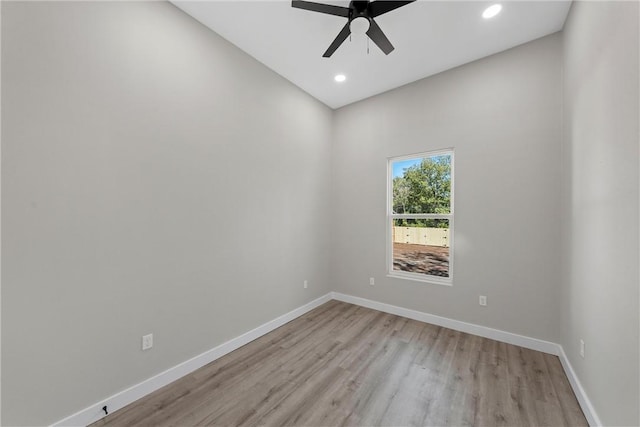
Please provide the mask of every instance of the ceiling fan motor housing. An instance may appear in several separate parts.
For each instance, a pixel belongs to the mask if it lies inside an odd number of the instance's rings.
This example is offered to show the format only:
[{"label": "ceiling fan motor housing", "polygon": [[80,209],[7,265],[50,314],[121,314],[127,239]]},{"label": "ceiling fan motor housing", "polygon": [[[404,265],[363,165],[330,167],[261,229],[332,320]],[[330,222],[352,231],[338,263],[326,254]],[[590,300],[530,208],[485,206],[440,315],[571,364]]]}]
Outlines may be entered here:
[{"label": "ceiling fan motor housing", "polygon": [[[353,12],[357,12],[358,15],[362,15],[366,13],[370,2],[365,0],[364,1],[360,0],[352,0],[350,3],[349,7]],[[356,16],[352,17],[355,18]]]}]

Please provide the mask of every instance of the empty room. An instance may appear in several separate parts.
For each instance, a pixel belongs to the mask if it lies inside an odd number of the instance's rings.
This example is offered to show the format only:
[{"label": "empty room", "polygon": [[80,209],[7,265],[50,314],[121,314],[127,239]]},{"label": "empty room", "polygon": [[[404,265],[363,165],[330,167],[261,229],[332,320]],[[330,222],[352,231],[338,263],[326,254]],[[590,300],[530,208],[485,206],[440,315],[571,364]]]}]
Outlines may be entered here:
[{"label": "empty room", "polygon": [[1,307],[0,424],[5,426],[640,426],[640,3],[636,1],[311,1],[53,1],[0,1],[1,29]]}]

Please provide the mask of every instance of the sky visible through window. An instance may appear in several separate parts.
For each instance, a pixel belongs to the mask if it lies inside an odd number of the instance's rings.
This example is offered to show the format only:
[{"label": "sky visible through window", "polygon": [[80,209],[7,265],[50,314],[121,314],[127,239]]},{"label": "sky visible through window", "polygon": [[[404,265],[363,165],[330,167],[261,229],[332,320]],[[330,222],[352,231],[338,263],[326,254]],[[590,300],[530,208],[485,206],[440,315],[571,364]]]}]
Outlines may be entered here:
[{"label": "sky visible through window", "polygon": [[404,175],[404,170],[416,164],[420,164],[423,158],[413,158],[415,159],[410,159],[402,161],[393,162],[393,178],[400,177]]},{"label": "sky visible through window", "polygon": [[[403,177],[405,169],[409,168],[422,162],[423,158],[415,158],[399,161],[393,162],[393,173],[392,177],[394,178],[399,177]],[[448,157],[448,155],[442,156],[437,155],[435,156],[427,157],[435,161],[439,161],[443,157]]]}]

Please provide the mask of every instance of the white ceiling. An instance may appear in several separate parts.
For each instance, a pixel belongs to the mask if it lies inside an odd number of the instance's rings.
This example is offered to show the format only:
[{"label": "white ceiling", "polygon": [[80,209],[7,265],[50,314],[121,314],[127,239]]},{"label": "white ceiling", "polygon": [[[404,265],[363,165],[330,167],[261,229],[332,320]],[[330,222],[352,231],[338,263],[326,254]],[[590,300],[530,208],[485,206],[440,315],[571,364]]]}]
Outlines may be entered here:
[{"label": "white ceiling", "polygon": [[[330,107],[337,108],[351,103],[561,30],[564,24],[571,1],[483,1],[436,1],[420,0],[380,16],[376,20],[396,49],[386,57],[371,41],[368,55],[366,37],[348,39],[329,59],[321,56],[345,24],[346,18],[291,8],[291,1],[187,1],[173,0],[174,4],[250,55]],[[502,2],[502,13],[486,21],[481,16],[484,9],[495,2]],[[342,83],[335,83],[333,76],[342,72],[348,79]],[[318,1],[317,2],[348,6],[348,1]]]}]

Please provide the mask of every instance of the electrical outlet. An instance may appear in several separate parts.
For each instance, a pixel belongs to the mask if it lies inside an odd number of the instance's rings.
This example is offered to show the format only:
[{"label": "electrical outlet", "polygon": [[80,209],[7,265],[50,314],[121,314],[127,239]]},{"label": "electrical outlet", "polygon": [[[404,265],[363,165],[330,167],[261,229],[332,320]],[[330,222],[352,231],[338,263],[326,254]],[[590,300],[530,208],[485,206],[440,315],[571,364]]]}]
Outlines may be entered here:
[{"label": "electrical outlet", "polygon": [[480,295],[479,298],[479,305],[483,306],[487,306],[487,297],[482,295]]},{"label": "electrical outlet", "polygon": [[152,348],[153,346],[153,334],[149,334],[142,337],[142,350],[147,350]]},{"label": "electrical outlet", "polygon": [[580,339],[580,355],[583,359],[585,356],[585,343],[583,339]]},{"label": "electrical outlet", "polygon": [[375,285],[375,281],[373,277],[370,277],[369,282],[370,285],[373,286]]},{"label": "electrical outlet", "polygon": [[306,290],[308,287],[308,281],[306,280],[304,280],[303,285]]}]

